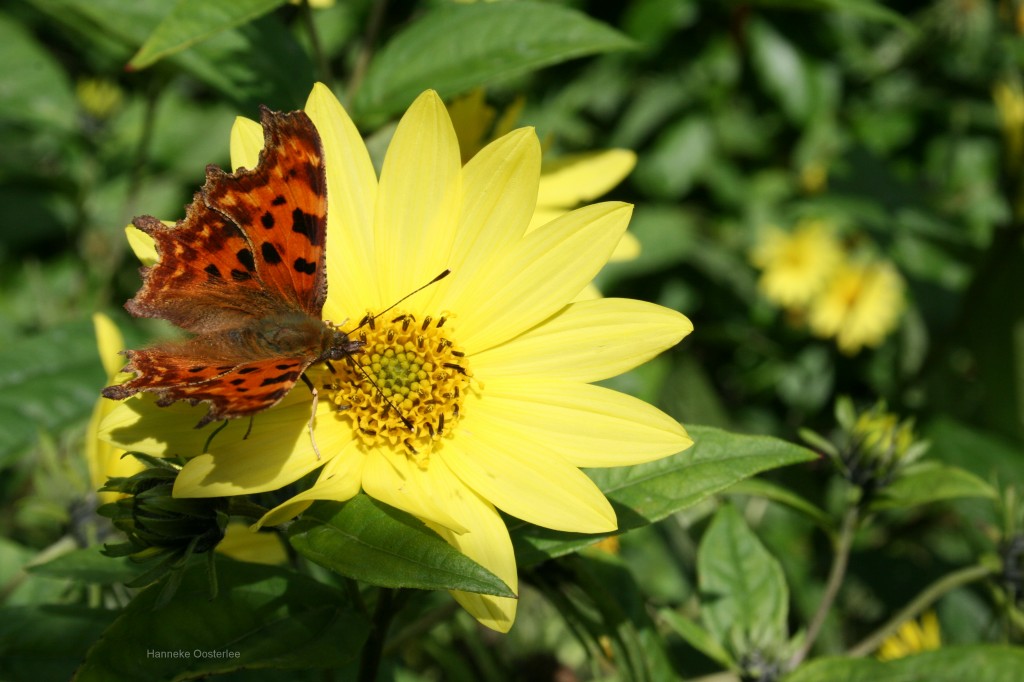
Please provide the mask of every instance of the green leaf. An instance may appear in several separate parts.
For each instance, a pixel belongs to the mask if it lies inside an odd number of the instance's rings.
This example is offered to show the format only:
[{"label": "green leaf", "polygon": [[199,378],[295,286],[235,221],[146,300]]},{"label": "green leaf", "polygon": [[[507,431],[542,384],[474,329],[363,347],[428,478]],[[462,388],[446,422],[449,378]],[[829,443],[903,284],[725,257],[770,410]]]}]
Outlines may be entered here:
[{"label": "green leaf", "polygon": [[687,193],[713,158],[715,143],[712,128],[706,119],[694,116],[675,123],[661,134],[650,152],[641,157],[632,179],[634,183],[656,198],[674,199],[681,197]]},{"label": "green leaf", "polygon": [[710,633],[695,622],[669,609],[662,609],[658,614],[666,624],[692,646],[727,669],[732,670],[738,670],[736,662],[729,653]]},{"label": "green leaf", "polygon": [[961,682],[966,679],[975,682],[1017,682],[1024,667],[1024,648],[990,645],[946,646],[940,649],[885,662],[869,658],[856,659],[832,657],[815,660],[801,667],[785,678],[782,682],[832,682],[839,680],[846,682]]},{"label": "green leaf", "polygon": [[990,485],[973,474],[961,468],[934,462],[923,462],[909,467],[894,481],[884,488],[880,496],[872,505],[873,509],[909,508],[936,501],[967,497],[996,498],[996,492]]},{"label": "green leaf", "polygon": [[[265,16],[257,21],[221,32],[215,40],[197,44],[193,48],[171,55],[168,61],[206,83],[253,113],[259,103],[278,109],[295,108],[306,99],[314,75],[311,62],[290,31],[272,16]],[[151,33],[167,14],[166,0],[136,0],[127,3],[122,0],[32,0],[35,7],[80,36],[86,45],[94,45],[100,40],[107,50],[123,51],[125,60],[139,48],[143,37]]]},{"label": "green leaf", "polygon": [[67,75],[49,50],[42,45],[20,24],[0,14],[0,63],[12,65],[17,64],[18,68],[4,69],[0,76],[0,120],[13,121],[36,126],[43,124],[69,131],[75,127],[77,106]]},{"label": "green leaf", "polygon": [[211,600],[204,564],[187,569],[172,601],[158,609],[154,607],[163,585],[157,583],[138,594],[91,649],[77,674],[78,682],[119,679],[188,679],[243,669],[331,667],[351,662],[357,657],[369,626],[363,615],[350,607],[342,593],[304,576],[281,568],[219,559],[217,565],[219,595]]},{"label": "green leaf", "polygon": [[91,322],[83,321],[59,326],[42,333],[26,337],[0,347],[0,468],[35,440],[38,430],[52,432],[87,416],[98,399],[104,377],[94,342]]},{"label": "green leaf", "polygon": [[355,118],[366,125],[376,126],[389,116],[404,109],[425,89],[434,88],[446,98],[476,87],[581,56],[633,47],[633,42],[617,31],[577,11],[556,5],[531,2],[502,3],[451,4],[431,11],[393,38],[372,61],[354,101]]},{"label": "green leaf", "polygon": [[867,19],[888,23],[899,27],[909,33],[918,33],[917,26],[897,12],[886,7],[872,0],[756,0],[755,5],[806,9],[811,10],[844,12]]},{"label": "green leaf", "polygon": [[[816,453],[789,442],[765,436],[746,436],[704,426],[687,426],[688,431],[696,443],[692,448],[667,458],[635,466],[587,470],[590,476],[611,502],[617,513],[619,532],[653,523],[722,491],[737,482],[768,470],[817,459]],[[518,564],[528,566],[575,551],[594,542],[598,537],[547,530],[518,521],[510,521],[509,527],[516,549]]]},{"label": "green leaf", "polygon": [[75,550],[61,555],[45,563],[26,566],[28,572],[40,576],[73,580],[88,583],[105,585],[129,582],[145,570],[127,558],[114,558],[101,554],[102,547],[96,546]]},{"label": "green leaf", "polygon": [[129,69],[136,70],[145,68],[170,55],[179,52],[220,32],[249,22],[285,4],[288,0],[179,0],[148,37],[145,42],[128,64]]},{"label": "green leaf", "polygon": [[730,504],[719,510],[700,542],[697,560],[698,582],[702,598],[701,619],[719,643],[739,641],[752,649],[773,650],[787,640],[788,590],[781,567],[747,526],[738,511]]},{"label": "green leaf", "polygon": [[342,505],[324,503],[314,506],[289,528],[289,540],[298,552],[310,560],[342,575],[371,584],[387,587],[406,587],[430,590],[459,590],[508,597],[516,596],[503,581],[450,545],[412,516],[376,501],[361,493]]},{"label": "green leaf", "polygon": [[49,604],[37,606],[0,607],[0,680],[69,680],[85,656],[88,649],[117,616],[117,611],[102,609],[90,609],[83,606]]},{"label": "green leaf", "polygon": [[804,514],[814,521],[819,527],[830,533],[834,532],[834,525],[830,516],[823,510],[806,499],[786,488],[762,479],[747,479],[736,484],[728,490],[732,494],[746,495],[764,498],[790,507]]}]

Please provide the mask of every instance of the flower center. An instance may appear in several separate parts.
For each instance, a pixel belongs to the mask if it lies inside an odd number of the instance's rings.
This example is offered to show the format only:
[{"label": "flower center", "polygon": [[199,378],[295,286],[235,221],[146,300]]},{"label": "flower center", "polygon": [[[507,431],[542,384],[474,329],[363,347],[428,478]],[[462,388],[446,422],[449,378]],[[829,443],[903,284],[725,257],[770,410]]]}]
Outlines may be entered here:
[{"label": "flower center", "polygon": [[441,438],[451,433],[459,420],[462,402],[471,380],[464,353],[441,332],[447,318],[434,319],[428,316],[419,321],[412,315],[399,313],[388,322],[372,321],[355,335],[364,346],[351,357],[358,368],[349,363],[339,366],[337,380],[334,386],[333,400],[342,410],[340,414],[350,419],[362,442],[368,446],[387,445],[403,449],[410,454],[427,455]]}]

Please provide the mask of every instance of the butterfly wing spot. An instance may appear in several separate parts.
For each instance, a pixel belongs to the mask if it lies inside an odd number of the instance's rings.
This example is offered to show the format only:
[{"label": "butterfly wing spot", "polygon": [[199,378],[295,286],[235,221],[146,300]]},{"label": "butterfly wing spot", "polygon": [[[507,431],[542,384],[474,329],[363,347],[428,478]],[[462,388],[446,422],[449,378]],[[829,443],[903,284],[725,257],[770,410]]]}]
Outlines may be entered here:
[{"label": "butterfly wing spot", "polygon": [[238,260],[249,273],[254,272],[256,268],[255,262],[252,251],[247,248],[242,248],[235,254]]},{"label": "butterfly wing spot", "polygon": [[282,259],[279,252],[273,244],[269,242],[263,242],[261,246],[261,254],[265,262],[271,265],[276,265],[282,262]]},{"label": "butterfly wing spot", "polygon": [[300,257],[296,259],[293,265],[295,271],[308,275],[313,275],[316,271],[316,263],[306,261],[305,259]]},{"label": "butterfly wing spot", "polygon": [[312,246],[319,246],[319,236],[317,228],[317,216],[311,215],[299,208],[295,208],[292,213],[293,224],[292,231],[306,237]]},{"label": "butterfly wing spot", "polygon": [[287,202],[283,195],[277,195],[270,203],[274,206],[278,206],[283,205]]}]

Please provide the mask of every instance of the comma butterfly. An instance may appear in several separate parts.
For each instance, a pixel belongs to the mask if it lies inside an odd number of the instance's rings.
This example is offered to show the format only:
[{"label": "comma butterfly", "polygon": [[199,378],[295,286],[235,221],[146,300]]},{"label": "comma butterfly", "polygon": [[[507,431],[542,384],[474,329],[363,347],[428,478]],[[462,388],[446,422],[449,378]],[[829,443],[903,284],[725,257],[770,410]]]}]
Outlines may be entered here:
[{"label": "comma butterfly", "polygon": [[133,224],[154,239],[160,260],[142,271],[144,282],[136,295],[124,305],[135,316],[165,319],[196,336],[125,353],[129,362],[124,369],[137,375],[124,384],[106,387],[102,393],[106,398],[123,399],[142,391],[154,392],[161,407],[179,400],[211,404],[197,428],[215,420],[249,416],[272,407],[284,397],[311,364],[344,358],[363,345],[320,316],[327,294],[325,258],[327,204],[325,172],[321,142],[315,127],[304,112],[278,113],[261,106],[265,145],[255,169],[242,169],[230,174],[212,165],[206,168],[206,182],[187,208],[185,218],[170,228],[152,216],[135,217]]}]

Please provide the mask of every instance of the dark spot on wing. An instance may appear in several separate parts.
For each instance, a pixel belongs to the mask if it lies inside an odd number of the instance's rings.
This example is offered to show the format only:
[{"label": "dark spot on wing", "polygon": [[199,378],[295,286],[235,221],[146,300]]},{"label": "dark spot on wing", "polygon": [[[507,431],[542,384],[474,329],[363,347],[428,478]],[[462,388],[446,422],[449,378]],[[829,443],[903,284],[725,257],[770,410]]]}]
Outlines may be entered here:
[{"label": "dark spot on wing", "polygon": [[236,255],[238,260],[249,273],[255,271],[255,261],[252,252],[247,248],[243,248],[238,251]]},{"label": "dark spot on wing", "polygon": [[275,206],[279,206],[285,204],[287,199],[282,195],[277,195],[270,203]]},{"label": "dark spot on wing", "polygon": [[236,269],[232,269],[230,273],[233,280],[239,282],[250,280],[252,277],[250,273],[242,271]]},{"label": "dark spot on wing", "polygon": [[241,384],[245,383],[246,380],[242,378],[238,378],[231,380],[229,383],[232,385],[237,386]]},{"label": "dark spot on wing", "polygon": [[318,246],[319,242],[317,231],[317,218],[297,208],[292,211],[293,223],[293,231],[303,235],[308,239],[311,245]]},{"label": "dark spot on wing", "polygon": [[264,242],[261,246],[261,253],[263,258],[268,264],[275,265],[282,261],[281,257],[274,245],[269,242]]},{"label": "dark spot on wing", "polygon": [[275,224],[275,220],[273,214],[268,211],[263,214],[261,218],[262,223],[265,228],[269,229],[273,228]]},{"label": "dark spot on wing", "polygon": [[316,264],[305,260],[306,259],[299,257],[294,263],[294,269],[298,272],[311,275],[315,273],[316,269]]},{"label": "dark spot on wing", "polygon": [[189,368],[188,372],[195,373],[200,372],[206,369],[208,367],[204,366],[196,366]]},{"label": "dark spot on wing", "polygon": [[298,373],[293,371],[294,372],[286,372],[274,377],[268,377],[262,381],[261,386],[266,386],[278,383],[292,382],[296,381],[298,377]]},{"label": "dark spot on wing", "polygon": [[205,272],[206,272],[212,277],[216,277],[218,278],[222,276],[218,268],[215,264],[211,263],[204,268]]},{"label": "dark spot on wing", "polygon": [[252,372],[257,371],[258,368],[254,367],[244,367],[238,370],[239,375],[240,374],[248,374]]}]

